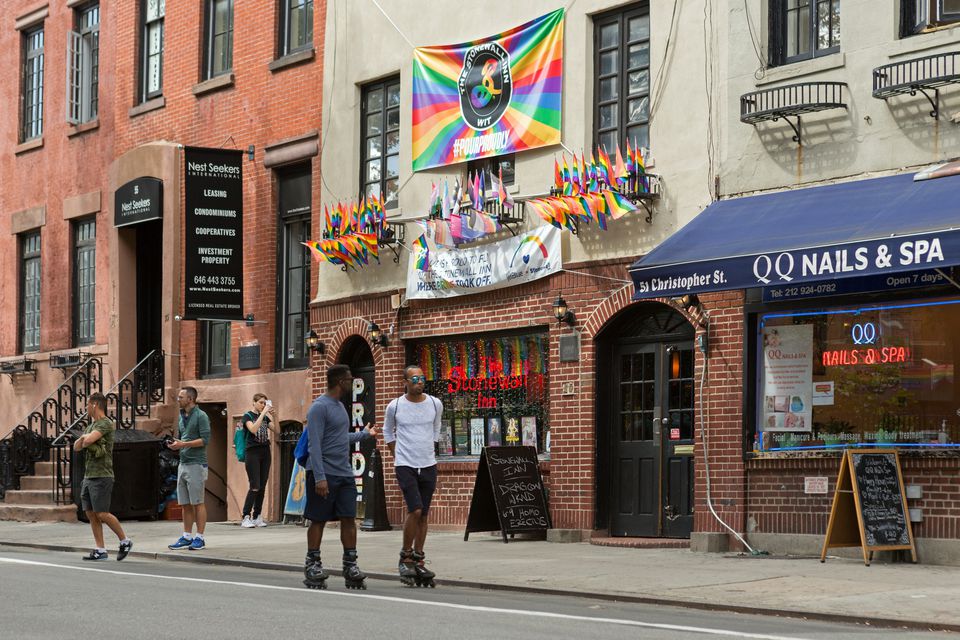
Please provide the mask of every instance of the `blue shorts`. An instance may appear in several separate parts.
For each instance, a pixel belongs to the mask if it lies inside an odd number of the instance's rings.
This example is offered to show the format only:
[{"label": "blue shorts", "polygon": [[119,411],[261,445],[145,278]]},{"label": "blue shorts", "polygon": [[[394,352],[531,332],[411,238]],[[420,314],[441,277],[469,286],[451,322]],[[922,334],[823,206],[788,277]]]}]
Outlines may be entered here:
[{"label": "blue shorts", "polygon": [[408,513],[412,513],[418,509],[422,509],[422,515],[427,515],[437,483],[437,465],[418,469],[407,466],[395,466],[395,473],[401,490],[408,508]]},{"label": "blue shorts", "polygon": [[306,501],[304,511],[304,517],[312,522],[326,522],[343,518],[355,518],[357,511],[357,498],[358,494],[354,477],[332,476],[328,475],[327,479],[329,490],[327,497],[323,498],[316,493],[313,472],[308,470],[306,474]]}]

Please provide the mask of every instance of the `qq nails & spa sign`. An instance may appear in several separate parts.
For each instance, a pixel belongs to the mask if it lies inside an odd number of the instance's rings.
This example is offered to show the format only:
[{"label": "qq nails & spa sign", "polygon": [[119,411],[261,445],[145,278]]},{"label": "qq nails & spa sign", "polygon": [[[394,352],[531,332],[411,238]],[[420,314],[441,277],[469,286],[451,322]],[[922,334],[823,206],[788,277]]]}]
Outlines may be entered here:
[{"label": "qq nails & spa sign", "polygon": [[243,229],[242,152],[236,150],[187,147],[185,151],[185,272],[184,319],[242,320],[243,254]]},{"label": "qq nails & spa sign", "polygon": [[823,247],[757,254],[699,262],[633,268],[631,272],[635,285],[635,298],[664,297],[693,293],[771,286],[799,287],[796,292],[786,291],[783,297],[795,297],[805,295],[830,295],[837,292],[834,279],[905,272],[948,267],[960,263],[960,231],[942,231]]}]

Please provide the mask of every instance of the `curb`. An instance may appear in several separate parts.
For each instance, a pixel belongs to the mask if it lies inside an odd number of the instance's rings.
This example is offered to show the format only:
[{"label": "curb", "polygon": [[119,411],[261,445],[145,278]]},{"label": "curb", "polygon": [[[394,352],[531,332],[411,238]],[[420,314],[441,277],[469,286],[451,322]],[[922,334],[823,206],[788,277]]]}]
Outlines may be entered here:
[{"label": "curb", "polygon": [[[960,624],[926,622],[922,621],[792,610],[782,610],[774,611],[764,608],[703,602],[678,600],[655,597],[580,591],[476,582],[465,580],[435,579],[437,585],[519,593],[559,596],[615,602],[631,603],[782,618],[792,618],[866,626],[876,628],[909,629],[914,630],[960,632]],[[299,573],[303,570],[300,565],[214,557],[196,554],[131,551],[128,557],[179,562],[238,567]],[[63,545],[0,541],[0,546],[27,548],[61,552],[87,552],[90,547],[78,547]],[[396,574],[367,572],[367,577],[375,580],[396,581]],[[342,570],[326,569],[331,576],[342,576]]]}]

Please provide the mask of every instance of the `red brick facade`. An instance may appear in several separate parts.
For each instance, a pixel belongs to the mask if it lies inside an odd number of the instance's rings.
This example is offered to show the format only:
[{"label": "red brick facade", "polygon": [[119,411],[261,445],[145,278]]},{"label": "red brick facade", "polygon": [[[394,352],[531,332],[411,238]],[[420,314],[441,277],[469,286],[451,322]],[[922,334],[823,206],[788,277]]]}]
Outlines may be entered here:
[{"label": "red brick facade", "polygon": [[[71,220],[64,217],[78,211],[83,218],[95,217],[97,224],[97,273],[108,272],[108,234],[103,232],[112,225],[107,208],[106,176],[114,145],[114,106],[110,98],[114,89],[114,74],[103,74],[99,81],[101,95],[97,119],[78,127],[67,123],[65,99],[67,33],[75,28],[75,11],[61,3],[40,3],[35,0],[14,0],[4,3],[5,26],[0,30],[0,61],[6,71],[0,87],[0,104],[5,105],[0,123],[0,208],[4,213],[0,227],[0,356],[11,356],[18,352],[19,234],[39,228],[41,236],[41,294],[40,359],[45,359],[46,352],[73,348],[71,307],[72,237]],[[42,25],[44,33],[43,135],[20,145],[18,107],[21,102],[21,72],[24,31]],[[106,344],[110,317],[109,306],[101,302],[108,299],[109,281],[101,280],[97,282],[96,345]],[[115,60],[115,44],[112,38],[102,38],[98,57],[102,68],[111,68]],[[101,33],[112,33],[116,28],[116,16],[108,7],[100,16]],[[43,219],[24,222],[20,213],[44,208]],[[31,14],[42,17],[16,31],[14,22]],[[34,12],[44,6],[46,11]]]},{"label": "red brick facade", "polygon": [[[388,348],[372,346],[376,371],[376,421],[380,423],[387,403],[402,392],[403,369],[406,363],[405,341],[523,328],[546,328],[549,333],[549,407],[551,442],[550,460],[540,466],[549,490],[551,514],[554,528],[594,530],[596,519],[596,371],[594,338],[617,313],[630,306],[633,287],[624,279],[629,261],[571,265],[569,270],[532,283],[483,294],[440,300],[414,300],[399,310],[391,310],[389,294],[329,302],[312,307],[311,324],[327,345],[326,358],[314,362],[314,394],[322,393],[325,387],[324,369],[336,362],[344,342],[353,335],[367,339],[367,324],[374,321],[385,331],[392,328],[391,342]],[[438,524],[465,524],[477,468],[477,462],[439,462],[440,483],[430,518]],[[558,336],[571,330],[554,319],[551,305],[561,293],[578,318],[578,328],[582,333],[580,362],[559,362]],[[404,511],[401,497],[392,478],[392,457],[383,446],[385,481],[391,523],[401,523]],[[565,383],[574,383],[575,393],[566,397],[561,391]],[[736,491],[728,488],[722,495],[735,495]],[[721,488],[730,481],[714,480]]]},{"label": "red brick facade", "polygon": [[[267,322],[250,327],[234,322],[232,337],[232,376],[256,375],[272,370],[275,359],[275,336],[277,248],[277,202],[275,172],[263,166],[264,145],[319,130],[321,124],[323,56],[323,38],[315,39],[313,58],[297,65],[273,71],[268,66],[277,56],[277,3],[271,0],[235,3],[232,83],[221,89],[200,94],[203,21],[202,3],[168,3],[164,26],[163,107],[137,115],[130,115],[138,103],[138,2],[117,5],[117,48],[126,53],[117,60],[116,106],[118,111],[116,157],[150,141],[167,140],[190,146],[234,148],[246,151],[249,144],[255,147],[255,161],[244,160],[244,312]],[[199,378],[200,337],[197,323],[183,322],[180,328],[180,378]],[[239,343],[257,340],[261,349],[261,369],[239,370],[236,355]],[[320,158],[312,158],[313,210],[319,209]],[[315,2],[314,34],[324,33],[326,2]],[[319,230],[319,216],[312,216],[313,229]]]}]

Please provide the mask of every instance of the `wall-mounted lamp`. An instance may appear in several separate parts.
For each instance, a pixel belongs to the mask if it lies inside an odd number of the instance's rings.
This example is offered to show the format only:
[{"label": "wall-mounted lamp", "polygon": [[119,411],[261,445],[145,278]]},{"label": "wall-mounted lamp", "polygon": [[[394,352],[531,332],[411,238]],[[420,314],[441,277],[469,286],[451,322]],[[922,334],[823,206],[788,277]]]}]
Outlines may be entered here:
[{"label": "wall-mounted lamp", "polygon": [[311,329],[305,338],[305,344],[309,350],[321,355],[325,354],[325,344],[320,339],[319,335],[312,329]]},{"label": "wall-mounted lamp", "polygon": [[389,341],[387,336],[381,330],[377,323],[373,322],[370,322],[368,328],[369,338],[372,344],[385,348],[389,346]]},{"label": "wall-mounted lamp", "polygon": [[576,322],[575,314],[569,309],[566,301],[560,295],[558,298],[553,304],[553,310],[555,318],[557,319],[559,323],[566,323],[569,327],[574,327]]},{"label": "wall-mounted lamp", "polygon": [[248,146],[247,152],[248,160],[253,161],[255,157],[255,145],[252,144]]},{"label": "wall-mounted lamp", "polygon": [[245,317],[246,326],[251,327],[255,325],[255,317],[253,313],[248,313]]},{"label": "wall-mounted lamp", "polygon": [[700,303],[698,296],[695,294],[687,294],[670,299],[672,303],[683,309],[689,311],[698,307]]}]

